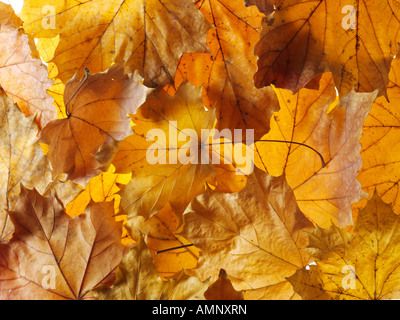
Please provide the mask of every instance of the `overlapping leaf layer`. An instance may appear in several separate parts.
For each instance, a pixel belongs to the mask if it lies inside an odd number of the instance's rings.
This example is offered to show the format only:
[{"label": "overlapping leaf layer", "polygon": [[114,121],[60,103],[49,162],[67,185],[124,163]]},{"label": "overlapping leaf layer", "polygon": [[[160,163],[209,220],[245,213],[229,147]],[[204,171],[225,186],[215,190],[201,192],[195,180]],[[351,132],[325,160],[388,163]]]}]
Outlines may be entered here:
[{"label": "overlapping leaf layer", "polygon": [[396,0],[84,0],[25,0],[21,13],[16,15],[11,6],[0,2],[0,299],[166,299],[170,300],[193,299],[223,300],[264,299],[398,299],[400,295],[399,269],[400,157],[400,62],[397,56],[400,37],[400,6]]}]

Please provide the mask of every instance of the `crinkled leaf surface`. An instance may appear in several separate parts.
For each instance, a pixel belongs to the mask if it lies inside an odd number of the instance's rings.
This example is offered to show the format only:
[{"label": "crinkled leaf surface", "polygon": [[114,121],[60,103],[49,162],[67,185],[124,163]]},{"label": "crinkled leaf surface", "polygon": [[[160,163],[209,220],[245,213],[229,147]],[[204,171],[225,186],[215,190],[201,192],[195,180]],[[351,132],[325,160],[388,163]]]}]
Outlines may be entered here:
[{"label": "crinkled leaf surface", "polygon": [[91,289],[101,284],[111,285],[115,279],[115,270],[122,258],[126,248],[120,243],[121,233],[121,226],[117,224],[112,216],[113,212],[113,203],[91,204],[84,215],[71,219],[65,213],[61,203],[52,195],[46,198],[42,197],[36,190],[30,190],[22,187],[18,202],[10,215],[15,227],[13,238],[7,244],[0,244],[0,296],[4,299],[42,299],[47,300],[70,299],[80,299],[91,298]]},{"label": "crinkled leaf surface", "polygon": [[274,14],[272,18],[264,20],[260,40],[256,47],[255,52],[259,56],[258,65],[258,70],[254,77],[256,86],[261,87],[273,83],[278,87],[287,89],[296,92],[306,85],[309,81],[319,74],[325,72],[331,72],[340,96],[344,95],[354,88],[358,92],[372,92],[379,88],[379,95],[386,95],[386,89],[391,61],[397,53],[398,47],[400,22],[400,8],[396,0],[359,0],[355,1],[345,0],[289,0],[284,2]]},{"label": "crinkled leaf surface", "polygon": [[[302,89],[296,95],[285,89],[277,89],[278,97],[281,104],[281,110],[274,115],[271,124],[271,131],[261,139],[288,141],[288,143],[260,142],[256,143],[256,166],[275,176],[279,176],[284,172],[289,185],[293,190],[300,208],[308,218],[320,226],[326,227],[333,223],[343,226],[352,224],[352,218],[351,205],[364,197],[360,184],[356,179],[358,171],[361,167],[360,144],[363,123],[376,96],[376,92],[372,93],[357,93],[351,90],[332,110],[332,105],[335,101],[335,89],[331,75],[327,73],[321,78],[319,90]],[[321,160],[317,153],[308,147],[313,148],[321,154],[327,166],[322,166]],[[305,145],[293,144],[289,142],[301,143]]]},{"label": "crinkled leaf surface", "polygon": [[108,300],[204,300],[203,294],[207,287],[208,281],[201,282],[195,277],[190,277],[181,272],[180,278],[165,281],[160,278],[153,264],[153,260],[142,238],[140,238],[137,244],[126,254],[119,267],[115,284],[109,288],[105,287],[101,287],[95,290],[95,295],[97,299]]},{"label": "crinkled leaf surface", "polygon": [[351,300],[362,299],[398,299],[400,295],[400,286],[399,249],[400,241],[399,222],[400,216],[394,214],[390,205],[384,203],[375,192],[375,194],[364,209],[359,214],[353,236],[336,226],[332,226],[328,229],[322,229],[318,228],[309,236],[310,242],[309,246],[311,251],[316,259],[316,265],[309,266],[309,270],[301,269],[288,279],[292,283],[294,290],[300,294],[303,299],[347,299]]},{"label": "crinkled leaf surface", "polygon": [[162,0],[139,1],[135,0],[97,0],[81,1],[71,0],[54,2],[55,15],[51,16],[55,21],[55,28],[43,28],[42,23],[44,17],[47,22],[46,11],[42,8],[50,3],[46,0],[26,0],[22,9],[21,16],[24,21],[25,30],[36,37],[53,37],[60,33],[60,42],[55,52],[52,60],[57,66],[59,72],[58,76],[64,83],[77,72],[82,76],[85,66],[94,73],[105,71],[115,62],[126,59],[131,74],[137,69],[145,80],[147,86],[163,85],[170,82],[174,75],[180,56],[185,52],[208,52],[205,37],[210,26],[202,15],[191,1],[183,0],[166,1]]},{"label": "crinkled leaf surface", "polygon": [[48,77],[47,69],[40,59],[32,39],[28,37],[20,27],[23,23],[15,14],[11,6],[0,2],[0,85],[12,101],[18,105],[25,115],[36,115],[39,126],[42,127],[52,120],[56,119],[56,109],[53,105],[53,100],[51,96],[47,95],[46,90],[50,88],[53,83]]},{"label": "crinkled leaf surface", "polygon": [[3,90],[0,89],[0,193],[0,243],[10,237],[14,229],[6,210],[12,210],[16,201],[16,197],[20,191],[20,182],[30,188],[36,187],[40,192],[44,192],[51,179],[51,172],[49,163],[37,142],[36,144],[38,127],[33,116],[26,118],[16,105],[12,103]]},{"label": "crinkled leaf surface", "polygon": [[50,146],[47,155],[52,165],[54,173],[67,173],[69,179],[85,185],[90,178],[100,173],[98,162],[93,156],[103,144],[107,144],[114,140],[121,140],[131,133],[128,114],[135,113],[137,109],[146,99],[149,89],[140,83],[140,79],[134,75],[125,75],[124,70],[124,63],[117,63],[106,72],[94,74],[89,74],[87,78],[78,79],[75,75],[65,86],[64,101],[69,118],[63,119],[58,119],[51,122],[41,131],[40,141]]},{"label": "crinkled leaf surface", "polygon": [[221,267],[225,270],[233,284],[235,290],[245,290],[245,298],[251,299],[255,297],[259,299],[286,299],[293,298],[294,293],[290,285],[285,278],[293,274],[298,269],[308,264],[308,255],[300,249],[307,246],[307,236],[302,230],[313,226],[297,206],[293,193],[285,181],[283,176],[278,178],[272,177],[260,170],[255,169],[254,173],[249,176],[246,187],[238,193],[227,194],[208,190],[193,200],[189,212],[185,213],[183,230],[181,234],[201,250],[197,268],[186,271],[197,276],[202,280],[210,278],[210,282],[217,280]]}]

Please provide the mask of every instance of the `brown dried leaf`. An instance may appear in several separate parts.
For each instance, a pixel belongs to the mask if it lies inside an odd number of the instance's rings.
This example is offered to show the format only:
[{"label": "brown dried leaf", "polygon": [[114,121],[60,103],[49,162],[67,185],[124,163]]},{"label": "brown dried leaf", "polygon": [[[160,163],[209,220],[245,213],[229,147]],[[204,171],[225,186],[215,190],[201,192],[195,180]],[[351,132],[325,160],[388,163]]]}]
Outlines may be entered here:
[{"label": "brown dried leaf", "polygon": [[[400,9],[397,0],[350,1],[346,0],[287,0],[274,14],[272,19],[264,20],[259,42],[254,50],[259,57],[258,64],[258,70],[254,77],[256,86],[261,87],[272,84],[280,88],[288,89],[295,93],[303,87],[314,77],[324,72],[331,72],[336,86],[341,97],[354,88],[356,92],[371,92],[379,88],[379,95],[385,95],[390,67],[393,57],[397,54],[399,38],[400,22]],[[351,25],[353,19],[354,29]]]},{"label": "brown dried leaf", "polygon": [[16,201],[16,197],[20,191],[20,182],[30,188],[36,187],[40,192],[44,192],[51,179],[51,171],[49,163],[36,141],[38,128],[33,116],[25,117],[21,111],[12,103],[3,90],[0,89],[0,195],[0,243],[10,237],[14,229],[6,210],[12,210]]},{"label": "brown dried leaf", "polygon": [[221,268],[225,269],[236,290],[244,290],[244,297],[251,299],[255,296],[264,299],[284,299],[293,298],[294,292],[285,277],[292,275],[298,268],[306,266],[308,262],[308,255],[300,249],[305,248],[308,243],[307,237],[302,230],[314,227],[298,208],[292,191],[287,184],[283,177],[275,178],[268,175],[261,170],[255,169],[254,173],[249,176],[246,187],[240,192],[231,194],[221,193],[209,190],[193,200],[189,212],[184,215],[184,226],[181,234],[201,250],[197,268],[188,270],[188,274],[195,275],[204,280],[211,277],[210,281],[216,281]]},{"label": "brown dried leaf", "polygon": [[128,114],[135,113],[137,108],[144,102],[150,90],[141,84],[140,79],[134,75],[124,75],[124,63],[119,63],[114,65],[106,72],[88,75],[87,80],[79,79],[75,76],[68,82],[65,88],[64,101],[69,117],[65,119],[58,119],[49,123],[41,132],[40,141],[50,146],[47,155],[52,165],[54,174],[67,173],[70,179],[85,186],[90,178],[100,173],[99,164],[93,156],[98,150],[101,145],[109,143],[115,140],[122,140],[131,133]]},{"label": "brown dried leaf", "polygon": [[[145,241],[147,246],[154,261],[154,265],[159,275],[164,278],[174,278],[180,275],[179,272],[184,269],[188,269],[196,267],[199,256],[199,249],[193,246],[183,247],[191,244],[188,240],[178,234],[180,225],[180,221],[169,203],[153,216],[147,220],[140,226],[140,230],[145,236]],[[130,221],[128,218],[127,226],[130,227]],[[178,248],[172,250],[172,248]]]},{"label": "brown dried leaf", "polygon": [[126,249],[120,242],[121,234],[121,225],[116,224],[113,216],[113,203],[90,204],[85,215],[70,219],[66,214],[61,203],[52,195],[46,198],[42,197],[35,189],[31,191],[21,186],[21,193],[14,210],[10,215],[15,227],[13,238],[6,244],[0,244],[0,296],[4,299],[42,299],[47,300],[91,298],[91,290],[100,284],[111,285],[115,279],[115,270],[122,258]]},{"label": "brown dried leaf", "polygon": [[244,300],[243,293],[235,290],[225,270],[221,268],[218,280],[209,287],[204,294],[206,300]]},{"label": "brown dried leaf", "polygon": [[119,266],[116,283],[111,288],[101,287],[95,290],[95,298],[102,300],[200,300],[204,299],[203,294],[207,287],[208,281],[201,282],[195,277],[189,277],[183,273],[176,279],[172,279],[165,281],[160,278],[153,264],[153,260],[142,238],[138,242],[125,256]]},{"label": "brown dried leaf", "polygon": [[20,27],[23,23],[15,14],[11,6],[0,2],[0,85],[14,103],[16,103],[25,115],[36,115],[36,120],[41,128],[50,121],[56,119],[56,110],[54,106],[52,97],[47,94],[46,90],[52,86],[53,82],[49,79],[46,66],[42,64],[32,39],[28,37]]}]

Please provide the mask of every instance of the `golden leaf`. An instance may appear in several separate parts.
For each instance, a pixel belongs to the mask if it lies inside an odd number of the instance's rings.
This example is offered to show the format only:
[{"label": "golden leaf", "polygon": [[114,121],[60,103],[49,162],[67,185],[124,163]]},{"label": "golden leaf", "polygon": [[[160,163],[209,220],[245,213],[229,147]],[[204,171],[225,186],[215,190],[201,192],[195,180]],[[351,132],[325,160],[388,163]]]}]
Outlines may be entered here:
[{"label": "golden leaf", "polygon": [[399,148],[400,140],[399,132],[400,122],[400,115],[398,108],[400,100],[399,96],[400,92],[399,88],[400,84],[399,73],[400,63],[398,59],[395,59],[392,64],[391,72],[389,76],[390,80],[387,92],[390,103],[383,97],[379,97],[372,106],[371,110],[363,125],[363,135],[360,141],[362,146],[361,153],[363,165],[359,173],[358,180],[366,192],[372,196],[375,189],[385,203],[392,203],[394,212],[400,214],[400,202],[398,185],[400,180],[399,172],[400,168],[400,159],[399,154],[395,151]]},{"label": "golden leaf", "polygon": [[254,50],[259,57],[258,64],[258,70],[254,78],[257,87],[273,84],[280,88],[288,89],[293,92],[297,92],[316,76],[325,72],[331,72],[336,86],[341,97],[353,89],[358,92],[372,92],[379,88],[379,95],[386,95],[386,89],[391,61],[397,53],[398,47],[400,22],[400,9],[396,0],[349,1],[345,0],[289,0],[284,2],[274,14],[272,19],[264,19],[259,42]]},{"label": "golden leaf", "polygon": [[[358,171],[361,167],[360,142],[363,123],[369,111],[377,93],[357,93],[353,91],[341,98],[340,102],[336,105],[334,84],[331,76],[328,72],[321,78],[319,90],[302,89],[296,95],[285,89],[277,89],[278,97],[283,108],[273,116],[270,132],[255,144],[256,166],[277,177],[284,172],[289,185],[293,190],[299,207],[310,220],[322,227],[326,227],[333,223],[343,226],[352,225],[352,218],[351,205],[364,197],[359,183],[356,179]],[[261,140],[280,140],[287,143],[264,142]],[[326,164],[325,168],[316,150],[320,153]]]},{"label": "golden leaf", "polygon": [[310,241],[309,248],[316,260],[316,265],[309,265],[309,270],[301,269],[288,279],[292,283],[294,290],[300,294],[303,299],[382,299],[398,299],[400,295],[400,271],[398,262],[400,240],[399,221],[400,217],[394,214],[390,205],[386,204],[375,194],[364,209],[360,211],[353,236],[334,225],[327,229],[317,228],[309,237]]},{"label": "golden leaf", "polygon": [[[159,275],[163,278],[174,278],[180,275],[180,271],[184,269],[190,269],[196,267],[199,256],[199,251],[195,246],[190,246],[190,242],[178,234],[180,230],[180,221],[171,207],[169,203],[153,216],[144,222],[140,227],[140,231],[145,237],[146,244],[154,261],[154,265]],[[130,228],[130,221],[128,218],[127,227]]]},{"label": "golden leaf", "polygon": [[[59,72],[58,76],[64,83],[76,73],[82,76],[85,66],[94,73],[106,71],[114,62],[125,60],[131,74],[138,69],[147,86],[163,85],[170,82],[174,75],[180,56],[185,52],[208,52],[204,38],[210,26],[191,1],[182,0],[166,1],[152,0],[148,1],[124,0],[93,0],[78,2],[74,0],[60,1],[52,3],[55,13],[52,17],[47,17],[44,7],[49,4],[47,0],[26,0],[20,14],[24,22],[24,29],[36,37],[53,37],[60,33],[60,42],[51,61],[56,64]],[[43,21],[51,23],[53,18],[54,24],[53,28],[42,28]]]},{"label": "golden leaf", "polygon": [[[221,141],[225,141],[232,146],[232,141],[213,135],[215,117],[213,109],[205,110],[202,102],[201,89],[185,82],[179,88],[175,95],[171,96],[162,89],[157,96],[147,100],[138,110],[137,114],[132,116],[134,133],[119,144],[112,162],[118,173],[127,173],[132,172],[132,180],[121,191],[121,205],[129,217],[139,214],[147,218],[161,209],[169,202],[179,217],[191,200],[205,190],[205,183],[208,182],[225,191],[234,192],[244,188],[246,181],[246,176],[243,167],[235,164],[235,160],[231,152]],[[212,165],[212,159],[218,160],[219,164]],[[226,180],[235,181],[231,186]],[[208,130],[205,136],[203,130]],[[213,138],[211,142],[209,137]]]},{"label": "golden leaf", "polygon": [[246,129],[253,130],[254,139],[258,139],[269,131],[270,125],[270,118],[273,112],[280,108],[274,91],[270,88],[256,89],[253,82],[253,76],[257,69],[254,47],[259,38],[259,31],[263,15],[257,12],[256,7],[246,8],[242,1],[212,0],[195,1],[200,10],[215,27],[210,30],[207,38],[207,42],[213,54],[202,54],[198,53],[184,54],[181,59],[175,78],[175,87],[186,77],[192,83],[198,86],[203,85],[203,91],[204,103],[207,108],[216,108],[217,129],[241,129],[243,142],[246,138]]},{"label": "golden leaf", "polygon": [[290,285],[285,278],[291,275],[299,268],[306,266],[308,262],[308,255],[300,249],[305,248],[308,243],[307,237],[301,230],[313,227],[298,208],[293,193],[285,181],[283,176],[278,178],[272,177],[260,170],[256,169],[249,178],[246,187],[238,193],[227,194],[208,190],[193,200],[189,212],[184,214],[184,226],[181,234],[201,250],[197,268],[188,270],[186,273],[197,276],[201,281],[211,277],[210,281],[216,281],[221,267],[225,270],[236,290],[244,290],[244,298],[251,299],[256,296],[260,299],[286,299],[294,297],[294,293]]}]

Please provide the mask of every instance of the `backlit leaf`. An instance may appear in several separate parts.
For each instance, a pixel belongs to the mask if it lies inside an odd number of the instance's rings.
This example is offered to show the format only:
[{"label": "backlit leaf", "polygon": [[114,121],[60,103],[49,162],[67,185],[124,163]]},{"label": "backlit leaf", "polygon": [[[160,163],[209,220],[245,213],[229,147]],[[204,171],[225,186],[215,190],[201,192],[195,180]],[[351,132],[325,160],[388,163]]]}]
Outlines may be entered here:
[{"label": "backlit leaf", "polygon": [[103,287],[95,290],[95,295],[98,299],[105,300],[204,300],[203,294],[207,287],[208,281],[201,282],[198,278],[186,276],[183,272],[178,279],[172,279],[165,281],[160,278],[153,264],[153,260],[143,240],[141,238],[136,245],[127,253],[119,266],[119,270],[117,274],[117,279],[115,283],[111,288]]},{"label": "backlit leaf", "polygon": [[20,27],[23,23],[15,14],[11,6],[0,2],[0,85],[14,103],[16,103],[25,115],[36,115],[39,126],[42,127],[52,120],[56,118],[56,110],[53,104],[53,100],[46,92],[52,85],[52,81],[48,78],[46,66],[41,61],[33,42],[33,39],[28,37]]},{"label": "backlit leaf", "polygon": [[258,69],[254,79],[257,87],[274,84],[278,87],[297,92],[316,76],[324,72],[331,72],[340,96],[344,95],[353,89],[358,92],[372,92],[379,88],[379,95],[386,95],[386,89],[391,61],[397,53],[398,47],[400,23],[400,9],[396,0],[339,0],[286,0],[274,14],[273,18],[264,20],[260,40],[255,49],[255,53],[259,56]]},{"label": "backlit leaf", "polygon": [[[361,167],[360,142],[362,126],[377,93],[358,93],[351,91],[336,105],[334,84],[330,74],[324,74],[320,82],[319,90],[302,89],[298,93],[293,95],[289,90],[277,89],[278,97],[282,107],[280,111],[275,114],[271,123],[271,131],[256,144],[256,166],[275,176],[285,174],[288,184],[293,190],[297,201],[300,208],[309,219],[320,226],[326,227],[333,223],[343,226],[352,224],[352,216],[351,205],[364,197],[360,184],[356,179],[358,171]],[[274,140],[289,141],[286,143],[262,142],[269,139]],[[316,150],[320,153],[326,164],[325,168]],[[303,145],[293,144],[289,142],[302,143]]]},{"label": "backlit leaf", "polygon": [[307,237],[302,230],[313,227],[298,208],[293,193],[286,183],[283,176],[278,178],[272,177],[256,168],[254,172],[249,178],[246,187],[240,192],[231,194],[221,193],[209,190],[193,200],[191,206],[185,214],[182,235],[200,249],[200,256],[197,268],[188,270],[188,274],[197,275],[202,281],[211,277],[210,281],[217,280],[221,267],[225,270],[236,291],[244,290],[244,297],[250,299],[254,297],[261,299],[286,299],[293,298],[294,293],[286,278],[291,275],[299,268],[306,266],[308,262],[308,255],[300,249],[307,246]]},{"label": "backlit leaf", "polygon": [[21,111],[12,103],[3,90],[0,89],[0,243],[10,237],[14,229],[6,210],[12,210],[15,204],[18,195],[20,191],[20,182],[30,188],[36,187],[40,192],[44,192],[46,188],[51,181],[51,169],[48,161],[37,142],[36,144],[38,127],[33,116],[25,117]]},{"label": "backlit leaf", "polygon": [[388,93],[389,103],[384,97],[380,97],[375,101],[363,127],[363,136],[360,142],[362,145],[361,154],[363,161],[363,165],[360,171],[358,178],[364,190],[372,196],[375,189],[385,203],[392,203],[394,212],[398,214],[400,213],[399,183],[400,179],[400,160],[399,153],[395,151],[400,147],[400,137],[399,133],[400,123],[399,103],[400,101],[400,92],[399,88],[400,84],[400,61],[396,58],[392,64],[388,89]]},{"label": "backlit leaf", "polygon": [[[22,9],[21,16],[24,21],[25,30],[36,37],[53,37],[60,33],[60,42],[55,52],[52,60],[57,66],[59,72],[58,76],[64,83],[77,72],[81,76],[86,66],[93,73],[105,71],[115,62],[126,59],[129,72],[139,71],[147,86],[170,83],[173,77],[180,57],[184,52],[208,52],[204,38],[210,26],[191,1],[183,0],[164,1],[156,0],[145,1],[127,0],[100,0],[78,1],[74,0],[58,1],[52,4],[56,14],[46,17],[47,11],[42,9],[50,3],[46,0],[26,0]],[[51,23],[50,19],[54,19],[54,28],[43,28],[43,21]]]},{"label": "backlit leaf", "polygon": [[9,243],[0,244],[0,296],[4,299],[80,299],[91,298],[91,289],[101,284],[111,285],[115,279],[115,271],[126,249],[120,242],[121,226],[116,224],[112,216],[113,210],[113,203],[91,204],[85,214],[70,220],[65,213],[61,204],[55,196],[44,198],[35,190],[30,190],[22,188],[19,200],[10,216],[15,226],[15,232]]},{"label": "backlit leaf", "polygon": [[[187,246],[191,243],[179,234],[180,221],[171,207],[168,202],[167,205],[144,223],[140,228],[141,232],[146,235],[145,240],[147,246],[154,261],[154,265],[159,275],[164,278],[170,278],[178,276],[180,271],[184,269],[188,269],[196,267],[199,254],[198,248],[191,246]],[[128,219],[127,225],[130,226],[130,220]]]},{"label": "backlit leaf", "polygon": [[353,236],[333,225],[328,229],[318,229],[309,235],[311,249],[316,260],[316,265],[309,266],[309,270],[301,269],[288,279],[292,284],[295,290],[305,299],[347,299],[351,300],[364,299],[398,299],[400,295],[400,270],[398,262],[400,240],[399,223],[400,217],[394,214],[390,205],[386,204],[375,194],[358,216],[357,223]]},{"label": "backlit leaf", "polygon": [[[141,215],[147,218],[161,209],[169,202],[179,217],[191,200],[205,190],[205,183],[210,182],[218,187],[220,182],[224,191],[233,192],[244,188],[247,176],[243,174],[237,174],[241,167],[235,167],[233,156],[223,148],[218,148],[221,139],[208,140],[209,135],[213,136],[212,131],[215,121],[214,109],[205,110],[202,102],[201,89],[185,82],[179,88],[175,95],[171,96],[162,90],[158,93],[157,98],[148,99],[138,110],[137,114],[131,117],[135,124],[133,128],[135,133],[122,141],[112,161],[117,173],[127,173],[132,172],[132,180],[121,191],[121,204],[128,216]],[[214,166],[212,162],[213,156],[221,163]],[[230,179],[235,182],[231,185],[222,183]],[[202,134],[202,130],[208,130],[205,139]],[[216,179],[216,170],[220,170]],[[232,141],[226,141],[231,145]]]},{"label": "backlit leaf", "polygon": [[270,118],[273,112],[279,109],[278,103],[275,92],[270,88],[256,89],[253,82],[253,76],[257,69],[254,47],[259,38],[258,31],[261,27],[261,20],[263,15],[259,13],[255,7],[246,8],[242,1],[210,0],[196,1],[196,5],[206,17],[215,27],[209,31],[207,42],[213,54],[202,54],[196,53],[182,55],[175,80],[175,85],[179,84],[184,77],[196,85],[203,85],[204,104],[208,108],[216,107],[217,129],[222,130],[226,128],[231,130],[242,129],[242,138],[246,140],[245,129],[254,130],[253,136],[256,140],[269,131],[270,125]]},{"label": "backlit leaf", "polygon": [[219,279],[210,286],[204,294],[205,298],[208,300],[243,300],[243,296],[242,292],[239,292],[234,289],[224,269],[220,269]]},{"label": "backlit leaf", "polygon": [[100,173],[98,162],[93,156],[101,145],[109,143],[114,140],[121,140],[131,133],[128,114],[135,113],[137,108],[144,102],[149,90],[141,84],[139,79],[133,75],[124,75],[124,64],[120,63],[113,66],[106,72],[94,74],[89,74],[87,78],[78,79],[75,75],[67,84],[65,88],[64,103],[67,112],[70,116],[65,119],[58,119],[51,122],[41,131],[40,141],[49,145],[48,157],[52,165],[54,173],[68,173],[68,178],[83,185],[87,183],[88,179]]}]

